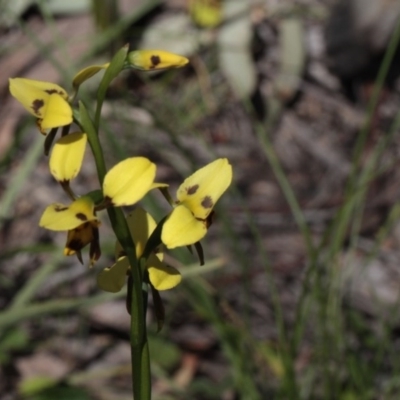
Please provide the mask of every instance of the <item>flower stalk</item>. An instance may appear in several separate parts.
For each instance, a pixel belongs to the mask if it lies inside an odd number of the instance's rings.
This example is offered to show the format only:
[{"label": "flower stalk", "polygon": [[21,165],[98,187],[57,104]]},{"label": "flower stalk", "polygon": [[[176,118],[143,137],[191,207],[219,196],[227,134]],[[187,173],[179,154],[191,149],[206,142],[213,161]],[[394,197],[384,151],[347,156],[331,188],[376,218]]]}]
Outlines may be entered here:
[{"label": "flower stalk", "polygon": [[[135,245],[130,235],[128,226],[123,213],[120,209],[110,207],[107,210],[112,227],[117,239],[123,248],[130,263],[131,267],[130,271],[131,277],[130,282],[132,286],[129,291],[131,293],[130,312],[131,316],[130,333],[133,399],[151,400],[151,379],[150,364],[147,335],[145,319],[146,311],[144,305],[142,290],[143,281],[141,271],[138,264],[135,249]],[[98,126],[100,119],[101,109],[105,96],[106,90],[102,89],[103,99],[98,97],[98,101],[96,111],[96,118],[97,126],[92,122],[84,104],[80,101],[80,119],[77,117],[77,122],[88,135],[88,141],[92,150],[96,165],[100,186],[104,181],[107,169],[105,164],[104,155],[99,138]],[[128,50],[125,47],[119,51],[110,64],[111,71],[117,76],[122,68],[120,65],[121,55]],[[113,78],[110,72],[103,80],[101,85],[108,86],[111,82]]]}]

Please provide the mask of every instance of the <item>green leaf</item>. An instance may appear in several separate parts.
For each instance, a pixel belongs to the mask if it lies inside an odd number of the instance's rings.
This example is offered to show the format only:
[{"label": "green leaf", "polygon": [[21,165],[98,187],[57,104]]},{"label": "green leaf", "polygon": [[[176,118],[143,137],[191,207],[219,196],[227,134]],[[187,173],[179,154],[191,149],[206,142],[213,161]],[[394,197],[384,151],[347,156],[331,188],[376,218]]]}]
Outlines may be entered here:
[{"label": "green leaf", "polygon": [[106,70],[100,84],[97,95],[97,103],[95,117],[94,125],[97,131],[98,131],[101,112],[102,106],[105,99],[106,93],[109,86],[113,79],[120,73],[123,68],[126,58],[128,51],[129,46],[125,45],[124,47],[119,50],[113,58],[109,66]]}]

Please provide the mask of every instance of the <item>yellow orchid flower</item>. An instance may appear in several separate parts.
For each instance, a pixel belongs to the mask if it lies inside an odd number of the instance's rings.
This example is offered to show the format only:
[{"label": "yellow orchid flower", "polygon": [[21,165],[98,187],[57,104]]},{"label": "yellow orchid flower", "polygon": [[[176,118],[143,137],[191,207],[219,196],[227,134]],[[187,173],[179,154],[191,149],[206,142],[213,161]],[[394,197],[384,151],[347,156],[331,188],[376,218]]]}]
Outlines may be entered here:
[{"label": "yellow orchid flower", "polygon": [[46,208],[39,222],[39,226],[54,231],[68,231],[74,229],[87,222],[93,221],[97,221],[94,208],[96,208],[93,201],[89,196],[84,196],[72,202],[69,206],[59,203],[53,203]]},{"label": "yellow orchid flower", "polygon": [[[65,126],[71,124],[73,120],[72,108],[68,101],[72,101],[67,91],[58,85],[50,82],[36,80],[25,78],[9,78],[9,89],[11,94],[16,100],[20,102],[27,111],[38,119],[39,130],[43,135],[49,129]],[[103,69],[108,68],[109,63],[99,65],[94,65],[81,69],[74,77],[72,83],[76,95],[77,90],[82,83],[96,74]]]},{"label": "yellow orchid flower", "polygon": [[162,50],[136,50],[128,53],[127,58],[128,61],[133,68],[146,71],[169,69],[170,68],[179,68],[185,66],[189,61],[187,58],[173,53]]},{"label": "yellow orchid flower", "polygon": [[[178,285],[181,280],[181,275],[176,269],[167,265],[162,261],[163,257],[163,252],[157,252],[156,254],[152,253],[147,260],[146,267],[149,276],[149,280],[153,287],[158,290],[168,290]],[[126,277],[130,267],[128,259],[124,254],[121,246],[118,242],[116,245],[116,263],[112,266],[101,271],[97,278],[98,285],[102,290],[115,293],[121,290],[125,283]],[[131,235],[136,247],[136,255],[138,259],[142,256],[148,239],[150,237],[157,225],[153,218],[142,208],[138,207],[132,213],[127,216],[127,221]]]},{"label": "yellow orchid flower", "polygon": [[10,92],[14,98],[19,101],[28,112],[37,118],[40,131],[44,134],[46,130],[71,124],[73,120],[72,113],[72,109],[68,101],[68,94],[63,88],[58,85],[53,83],[23,78],[9,78],[9,86]]},{"label": "yellow orchid flower", "polygon": [[95,214],[95,205],[90,197],[85,196],[78,199],[73,202],[68,206],[58,203],[49,205],[45,210],[39,222],[39,226],[56,231],[68,231],[66,244],[64,250],[64,255],[68,256],[76,253],[78,258],[82,263],[81,249],[90,243],[90,264],[92,265],[100,256],[100,252],[98,228],[100,223]]},{"label": "yellow orchid flower", "polygon": [[161,237],[162,241],[168,248],[172,248],[194,244],[200,240],[206,235],[209,224],[208,219],[217,201],[230,185],[232,180],[232,168],[226,158],[222,158],[214,161],[198,170],[184,181],[178,188],[176,206],[164,223]]}]

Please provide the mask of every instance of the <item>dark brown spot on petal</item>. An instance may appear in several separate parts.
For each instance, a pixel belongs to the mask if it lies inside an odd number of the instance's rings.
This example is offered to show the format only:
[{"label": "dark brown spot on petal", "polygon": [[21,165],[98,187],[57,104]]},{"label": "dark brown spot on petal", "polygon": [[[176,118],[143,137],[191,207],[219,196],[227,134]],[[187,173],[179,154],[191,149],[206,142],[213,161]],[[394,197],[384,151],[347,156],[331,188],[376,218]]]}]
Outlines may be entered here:
[{"label": "dark brown spot on petal", "polygon": [[201,205],[203,208],[208,209],[212,208],[214,205],[214,204],[211,197],[209,196],[207,196],[202,200]]},{"label": "dark brown spot on petal", "polygon": [[40,115],[40,110],[44,105],[44,100],[40,99],[35,99],[32,104],[32,109],[36,115]]},{"label": "dark brown spot on petal", "polygon": [[150,57],[151,64],[152,64],[150,68],[154,68],[159,64],[161,63],[161,60],[159,56],[158,55],[154,55]]},{"label": "dark brown spot on petal", "polygon": [[196,193],[199,187],[199,185],[196,185],[192,186],[186,189],[188,195],[192,195]]},{"label": "dark brown spot on petal", "polygon": [[87,221],[87,219],[88,219],[86,215],[82,213],[78,213],[74,215],[76,216],[75,217],[80,220],[83,221]]},{"label": "dark brown spot on petal", "polygon": [[64,211],[68,209],[69,208],[65,206],[61,206],[57,205],[54,207],[54,211],[59,212]]},{"label": "dark brown spot on petal", "polygon": [[64,93],[55,89],[48,89],[43,91],[47,92],[45,93],[52,94],[56,93],[62,96],[63,94]]}]

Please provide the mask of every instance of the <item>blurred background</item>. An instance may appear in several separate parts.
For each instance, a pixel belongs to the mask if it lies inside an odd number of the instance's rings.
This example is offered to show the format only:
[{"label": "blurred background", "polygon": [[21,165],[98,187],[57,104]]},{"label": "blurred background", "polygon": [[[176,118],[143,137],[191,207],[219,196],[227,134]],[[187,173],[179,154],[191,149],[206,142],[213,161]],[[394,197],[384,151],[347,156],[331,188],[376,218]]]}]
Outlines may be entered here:
[{"label": "blurred background", "polygon": [[[83,251],[84,266],[74,257],[62,257],[65,235],[38,228],[39,217],[49,203],[68,200],[48,172],[48,160],[43,154],[43,137],[38,132],[33,118],[8,94],[8,78],[16,76],[56,82],[70,91],[72,75],[84,66],[106,62],[127,42],[132,49],[148,48],[168,50],[189,57],[190,65],[182,69],[153,74],[125,71],[111,84],[103,111],[101,138],[109,167],[127,156],[144,155],[158,164],[158,181],[169,183],[173,194],[184,177],[217,157],[227,157],[233,166],[234,183],[216,207],[216,218],[203,243],[206,261],[203,267],[187,249],[169,252],[168,263],[179,268],[185,279],[176,289],[162,293],[166,314],[164,328],[158,333],[152,303],[147,314],[153,377],[153,399],[245,400],[270,399],[398,399],[400,395],[400,318],[399,311],[400,267],[399,139],[400,0],[74,0],[12,1],[0,0],[0,399],[107,399],[120,400],[131,399],[129,323],[123,292],[111,295],[96,288],[96,274],[114,261],[114,238],[105,214],[100,233],[102,256],[93,269],[87,268],[88,254]],[[80,194],[98,188],[95,167],[89,151],[73,189]],[[170,209],[159,193],[150,193],[141,203],[159,221]],[[101,73],[83,85],[79,94],[89,107],[94,105]]]}]

